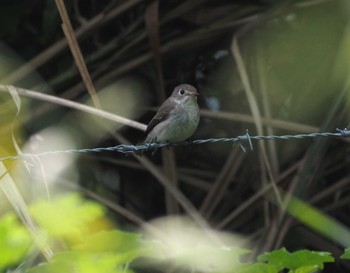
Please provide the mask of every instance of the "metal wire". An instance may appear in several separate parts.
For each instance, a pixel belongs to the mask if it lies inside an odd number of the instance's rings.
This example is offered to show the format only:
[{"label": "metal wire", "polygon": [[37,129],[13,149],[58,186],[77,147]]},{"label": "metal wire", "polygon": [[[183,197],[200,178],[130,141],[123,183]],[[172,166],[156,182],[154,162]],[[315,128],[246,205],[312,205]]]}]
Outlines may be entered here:
[{"label": "metal wire", "polygon": [[208,143],[229,142],[234,143],[238,143],[245,152],[246,150],[243,145],[244,141],[248,143],[251,150],[253,150],[252,140],[279,140],[300,139],[322,137],[350,137],[350,130],[346,129],[337,129],[337,132],[331,133],[328,132],[320,133],[298,134],[294,135],[283,135],[279,136],[275,135],[267,136],[250,136],[247,130],[245,135],[229,138],[217,138],[201,139],[179,143],[172,144],[168,143],[159,143],[153,142],[140,145],[133,145],[121,144],[116,146],[108,147],[102,147],[86,149],[72,149],[64,150],[48,151],[40,153],[34,154],[28,154],[24,153],[12,156],[0,158],[0,161],[10,160],[14,160],[27,157],[31,157],[51,155],[68,153],[87,153],[110,152],[117,152],[125,154],[134,153],[144,151],[153,151],[157,149],[171,146],[175,146],[196,145]]}]

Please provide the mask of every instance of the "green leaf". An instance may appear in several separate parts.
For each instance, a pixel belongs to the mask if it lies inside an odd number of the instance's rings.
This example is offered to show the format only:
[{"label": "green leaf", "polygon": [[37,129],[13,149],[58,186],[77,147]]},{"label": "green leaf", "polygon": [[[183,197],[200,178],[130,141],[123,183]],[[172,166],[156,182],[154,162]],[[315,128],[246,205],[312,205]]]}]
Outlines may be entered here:
[{"label": "green leaf", "polygon": [[303,201],[295,197],[291,196],[287,208],[287,212],[296,218],[303,223],[317,232],[338,243],[346,246],[350,245],[350,232],[347,226],[326,214]]},{"label": "green leaf", "polygon": [[55,254],[53,258],[48,263],[44,263],[38,266],[31,268],[27,273],[60,273],[64,272],[87,273],[120,273],[124,272],[128,273],[132,271],[125,269],[125,264],[121,255],[110,253],[84,253],[76,251],[69,251]]},{"label": "green leaf", "polygon": [[254,263],[252,264],[245,264],[239,267],[238,270],[235,271],[235,273],[278,273],[279,271],[278,267],[273,265],[262,263]]},{"label": "green leaf", "polygon": [[23,258],[27,252],[32,242],[32,240],[26,229],[21,225],[19,223],[16,218],[14,214],[8,214],[1,218],[0,223],[0,271],[5,268],[20,262]]},{"label": "green leaf", "polygon": [[72,237],[82,235],[89,230],[89,224],[104,215],[104,210],[102,206],[96,203],[86,201],[78,195],[73,194],[71,195],[67,195],[57,198],[51,202],[45,201],[40,201],[30,206],[30,210],[33,216],[40,226],[46,230],[49,235],[60,237]]},{"label": "green leaf", "polygon": [[136,258],[140,256],[142,250],[140,246],[140,241],[141,235],[134,233],[129,233],[117,230],[110,231],[104,231],[85,237],[83,243],[76,246],[72,249],[84,252],[93,252],[97,253],[102,252],[112,252],[116,253],[123,258],[123,263],[129,263]]},{"label": "green leaf", "polygon": [[299,268],[294,271],[294,273],[309,273],[316,272],[318,269],[319,268],[315,265],[311,265],[307,266],[304,266]]},{"label": "green leaf", "polygon": [[290,253],[284,248],[278,250],[267,253],[259,256],[258,261],[263,262],[267,262],[269,264],[277,266],[280,270],[286,268],[292,270],[296,270],[302,267],[311,266],[316,266],[317,269],[323,269],[325,262],[333,262],[334,260],[330,253],[326,252],[320,252],[307,250],[303,250],[297,251],[293,253]]},{"label": "green leaf", "polygon": [[350,248],[346,248],[343,255],[339,258],[344,259],[350,260]]},{"label": "green leaf", "polygon": [[93,252],[110,251],[125,252],[139,248],[140,241],[141,235],[136,233],[131,233],[125,232],[118,230],[113,230],[109,231],[102,231],[98,233],[89,236],[85,238],[83,243],[78,245],[74,249]]}]

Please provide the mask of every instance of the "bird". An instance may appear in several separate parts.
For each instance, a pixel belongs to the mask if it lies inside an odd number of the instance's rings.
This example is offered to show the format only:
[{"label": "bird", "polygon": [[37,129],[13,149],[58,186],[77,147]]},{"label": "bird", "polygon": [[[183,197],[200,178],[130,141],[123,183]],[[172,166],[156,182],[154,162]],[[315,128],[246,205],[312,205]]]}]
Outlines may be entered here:
[{"label": "bird", "polygon": [[162,103],[157,112],[148,125],[144,135],[144,139],[143,143],[150,143],[154,142],[159,143],[177,143],[182,142],[188,139],[193,135],[197,128],[199,123],[200,117],[199,107],[197,101],[197,97],[199,94],[196,88],[189,84],[182,84],[175,87],[171,96]]}]

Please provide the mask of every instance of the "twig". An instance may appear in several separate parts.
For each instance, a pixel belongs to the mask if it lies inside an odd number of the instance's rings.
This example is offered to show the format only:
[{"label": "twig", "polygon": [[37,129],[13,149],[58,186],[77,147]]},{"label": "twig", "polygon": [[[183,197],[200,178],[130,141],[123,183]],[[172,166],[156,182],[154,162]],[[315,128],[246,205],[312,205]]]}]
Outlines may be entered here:
[{"label": "twig", "polygon": [[101,108],[101,104],[98,98],[96,90],[94,85],[92,81],[83,57],[72,26],[69,17],[63,0],[56,0],[56,4],[60,14],[62,21],[62,28],[73,56],[76,64],[78,68],[84,83],[91,97],[94,104],[96,108]]},{"label": "twig", "polygon": [[37,92],[12,86],[0,85],[0,92],[9,92],[9,89],[14,88],[18,93],[21,96],[27,97],[44,101],[74,109],[89,113],[103,118],[118,122],[142,131],[146,130],[146,125],[130,119],[105,111],[97,109],[93,107],[78,103],[68,100],[60,98],[50,95],[44,94]]}]

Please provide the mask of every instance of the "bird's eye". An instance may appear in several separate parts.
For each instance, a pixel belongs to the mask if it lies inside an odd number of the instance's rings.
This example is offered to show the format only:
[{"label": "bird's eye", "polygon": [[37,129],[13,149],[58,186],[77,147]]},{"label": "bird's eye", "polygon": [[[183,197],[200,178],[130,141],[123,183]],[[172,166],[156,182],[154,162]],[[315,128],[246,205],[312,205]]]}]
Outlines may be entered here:
[{"label": "bird's eye", "polygon": [[179,92],[179,94],[184,95],[185,91],[184,89],[180,89]]}]

